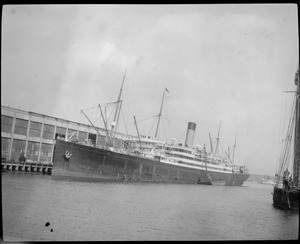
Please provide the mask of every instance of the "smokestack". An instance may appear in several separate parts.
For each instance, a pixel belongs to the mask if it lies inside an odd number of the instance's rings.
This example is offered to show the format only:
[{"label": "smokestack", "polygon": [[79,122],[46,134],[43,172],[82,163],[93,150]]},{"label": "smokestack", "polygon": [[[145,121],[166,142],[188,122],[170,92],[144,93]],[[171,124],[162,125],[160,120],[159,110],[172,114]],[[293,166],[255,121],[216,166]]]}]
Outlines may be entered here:
[{"label": "smokestack", "polygon": [[189,122],[188,124],[187,131],[186,135],[185,144],[184,143],[185,147],[187,147],[192,148],[194,139],[195,131],[196,127],[196,123],[192,122]]}]

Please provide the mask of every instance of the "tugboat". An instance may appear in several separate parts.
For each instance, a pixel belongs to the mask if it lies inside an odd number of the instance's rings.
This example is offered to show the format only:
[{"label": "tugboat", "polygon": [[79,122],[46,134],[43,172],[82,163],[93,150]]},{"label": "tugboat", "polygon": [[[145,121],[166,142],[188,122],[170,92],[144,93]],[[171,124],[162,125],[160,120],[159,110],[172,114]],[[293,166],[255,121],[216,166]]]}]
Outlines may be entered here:
[{"label": "tugboat", "polygon": [[[299,192],[300,158],[300,136],[299,132],[300,124],[299,114],[300,108],[300,100],[299,95],[300,91],[299,72],[299,66],[295,76],[295,84],[297,87],[295,98],[291,115],[289,122],[286,139],[285,142],[283,152],[280,158],[280,162],[278,171],[276,175],[276,180],[273,192],[273,205],[279,208],[288,210],[299,209]],[[292,173],[289,172],[288,167],[288,161],[293,135],[294,133],[294,157],[293,162]]]}]

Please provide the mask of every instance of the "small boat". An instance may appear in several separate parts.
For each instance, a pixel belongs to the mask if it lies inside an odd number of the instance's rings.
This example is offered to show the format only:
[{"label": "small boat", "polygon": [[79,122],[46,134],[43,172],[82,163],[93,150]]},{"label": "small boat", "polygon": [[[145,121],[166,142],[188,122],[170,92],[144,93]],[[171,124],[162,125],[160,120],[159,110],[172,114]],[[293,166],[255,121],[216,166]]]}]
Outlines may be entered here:
[{"label": "small boat", "polygon": [[263,184],[274,185],[275,183],[276,182],[269,177],[271,176],[266,176],[268,177],[262,178],[262,179],[258,181],[258,183]]},{"label": "small boat", "polygon": [[275,185],[273,184],[275,184],[273,180],[266,179],[262,179],[258,182],[261,184]]}]

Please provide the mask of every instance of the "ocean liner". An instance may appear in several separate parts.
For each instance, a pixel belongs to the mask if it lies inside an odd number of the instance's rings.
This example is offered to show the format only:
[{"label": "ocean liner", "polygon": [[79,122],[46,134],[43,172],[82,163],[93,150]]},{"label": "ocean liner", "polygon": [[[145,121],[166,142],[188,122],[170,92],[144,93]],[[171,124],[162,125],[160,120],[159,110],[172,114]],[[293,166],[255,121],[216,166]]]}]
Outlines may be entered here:
[{"label": "ocean liner", "polygon": [[52,175],[53,179],[64,178],[70,178],[90,180],[125,182],[155,182],[196,184],[215,185],[241,186],[249,176],[246,167],[235,165],[230,157],[221,157],[214,153],[207,153],[205,146],[198,145],[193,148],[193,143],[196,126],[192,121],[188,123],[187,131],[184,145],[177,143],[174,138],[170,144],[156,138],[165,94],[168,90],[164,90],[155,137],[145,136],[140,136],[136,121],[134,117],[138,137],[117,138],[115,134],[122,100],[121,97],[125,75],[122,84],[117,102],[117,106],[113,122],[109,131],[100,106],[99,106],[106,130],[106,134],[102,135],[94,126],[91,121],[87,118],[95,129],[100,137],[104,138],[105,142],[105,146],[101,147],[74,142],[66,138],[66,140],[56,139],[54,149]]},{"label": "ocean liner", "polygon": [[[300,119],[299,115],[300,111],[300,98],[299,96],[300,92],[299,71],[299,67],[294,78],[297,89],[295,92],[295,97],[290,118],[284,145],[280,159],[278,170],[276,176],[276,181],[273,192],[273,205],[282,209],[291,210],[295,209],[299,209],[299,198],[300,182],[299,178],[300,172]],[[291,171],[291,175],[288,169],[289,165],[290,150],[292,147],[292,140],[294,134],[294,152],[293,163]]]}]

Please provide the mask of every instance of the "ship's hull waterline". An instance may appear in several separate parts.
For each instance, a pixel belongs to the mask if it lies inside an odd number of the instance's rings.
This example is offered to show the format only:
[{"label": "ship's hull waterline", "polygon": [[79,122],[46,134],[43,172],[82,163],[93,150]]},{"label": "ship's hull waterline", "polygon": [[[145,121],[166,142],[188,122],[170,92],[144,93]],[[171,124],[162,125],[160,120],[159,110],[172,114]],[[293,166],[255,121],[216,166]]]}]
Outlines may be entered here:
[{"label": "ship's hull waterline", "polygon": [[[211,181],[207,183],[205,170],[200,170],[174,165],[164,163],[151,159],[124,154],[74,143],[60,140],[57,140],[55,144],[53,159],[52,177],[56,179],[68,177],[67,178],[91,180],[123,182],[135,182],[172,183],[195,184],[229,185],[236,186],[241,186],[249,176],[249,174],[210,172],[207,173]],[[63,156],[67,150],[73,156],[67,162]]]}]

